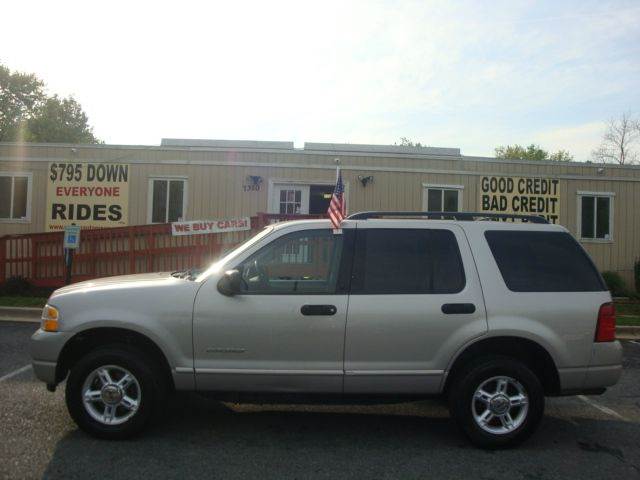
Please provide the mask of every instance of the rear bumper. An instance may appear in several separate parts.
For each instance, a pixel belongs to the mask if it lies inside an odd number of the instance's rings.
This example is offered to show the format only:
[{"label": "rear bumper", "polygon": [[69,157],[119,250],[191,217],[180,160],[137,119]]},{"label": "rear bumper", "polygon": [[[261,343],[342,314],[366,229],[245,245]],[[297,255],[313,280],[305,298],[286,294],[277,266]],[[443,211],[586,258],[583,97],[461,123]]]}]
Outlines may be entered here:
[{"label": "rear bumper", "polygon": [[561,394],[600,389],[615,385],[620,379],[622,372],[622,346],[618,341],[593,344],[591,361],[589,367],[563,368],[559,369],[559,373],[561,389]]},{"label": "rear bumper", "polygon": [[622,363],[623,351],[622,346],[619,341],[612,342],[594,343],[593,345],[591,362],[589,367],[586,372],[583,388],[587,389],[612,386],[618,382],[622,373]]},{"label": "rear bumper", "polygon": [[583,388],[588,390],[603,387],[608,387],[616,384],[620,379],[622,372],[622,365],[611,365],[609,366],[589,367],[586,372]]}]

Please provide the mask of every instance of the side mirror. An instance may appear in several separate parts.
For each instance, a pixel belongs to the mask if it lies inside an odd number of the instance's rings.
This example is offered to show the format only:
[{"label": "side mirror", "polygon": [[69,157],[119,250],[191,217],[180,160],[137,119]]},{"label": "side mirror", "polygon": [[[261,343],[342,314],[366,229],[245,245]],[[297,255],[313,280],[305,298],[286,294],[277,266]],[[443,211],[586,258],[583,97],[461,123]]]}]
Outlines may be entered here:
[{"label": "side mirror", "polygon": [[229,270],[221,277],[217,284],[217,288],[220,293],[226,296],[233,296],[241,292],[242,286],[241,275],[238,270]]}]

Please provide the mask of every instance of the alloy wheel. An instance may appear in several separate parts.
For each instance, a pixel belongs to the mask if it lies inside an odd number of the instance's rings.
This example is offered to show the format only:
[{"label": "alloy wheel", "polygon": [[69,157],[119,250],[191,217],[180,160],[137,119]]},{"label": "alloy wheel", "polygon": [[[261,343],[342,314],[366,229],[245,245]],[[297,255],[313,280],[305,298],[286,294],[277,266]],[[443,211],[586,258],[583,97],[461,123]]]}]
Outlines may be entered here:
[{"label": "alloy wheel", "polygon": [[526,419],[529,408],[529,398],[525,389],[516,379],[506,376],[496,376],[483,381],[475,391],[472,401],[472,412],[475,422],[483,431],[493,434],[502,435],[510,433],[520,427]]},{"label": "alloy wheel", "polygon": [[139,410],[142,398],[142,392],[139,382],[131,372],[122,367],[114,365],[105,365],[95,369],[87,376],[82,389],[82,397],[84,408],[93,419],[105,425],[117,425],[125,423]]}]

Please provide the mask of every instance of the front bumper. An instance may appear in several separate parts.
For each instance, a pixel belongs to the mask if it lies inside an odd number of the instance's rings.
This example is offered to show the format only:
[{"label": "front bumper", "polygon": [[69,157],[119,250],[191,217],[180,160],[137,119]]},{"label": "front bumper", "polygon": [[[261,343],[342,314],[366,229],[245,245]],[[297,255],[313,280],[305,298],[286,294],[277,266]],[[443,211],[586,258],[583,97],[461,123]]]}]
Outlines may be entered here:
[{"label": "front bumper", "polygon": [[64,346],[73,334],[68,332],[46,332],[39,328],[32,336],[29,345],[29,350],[35,375],[38,379],[48,384],[53,385],[57,384],[56,371],[58,358]]},{"label": "front bumper", "polygon": [[57,363],[53,362],[38,361],[34,360],[32,362],[32,367],[36,378],[44,382],[48,385],[57,385],[56,376]]}]

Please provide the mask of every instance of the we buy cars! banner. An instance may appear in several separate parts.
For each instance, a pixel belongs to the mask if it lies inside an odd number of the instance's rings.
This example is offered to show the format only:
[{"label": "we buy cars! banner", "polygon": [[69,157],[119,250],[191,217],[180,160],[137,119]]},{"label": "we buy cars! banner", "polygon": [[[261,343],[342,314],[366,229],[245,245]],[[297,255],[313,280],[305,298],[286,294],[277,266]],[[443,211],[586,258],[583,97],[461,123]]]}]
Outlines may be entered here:
[{"label": "we buy cars! banner", "polygon": [[65,226],[74,224],[88,229],[126,226],[128,222],[128,194],[130,165],[126,164],[104,163],[54,162],[49,164],[45,226],[45,230],[63,230]]},{"label": "we buy cars! banner", "polygon": [[228,232],[248,230],[251,228],[250,217],[241,217],[243,218],[214,220],[203,220],[176,222],[172,223],[172,235],[176,236]]}]

